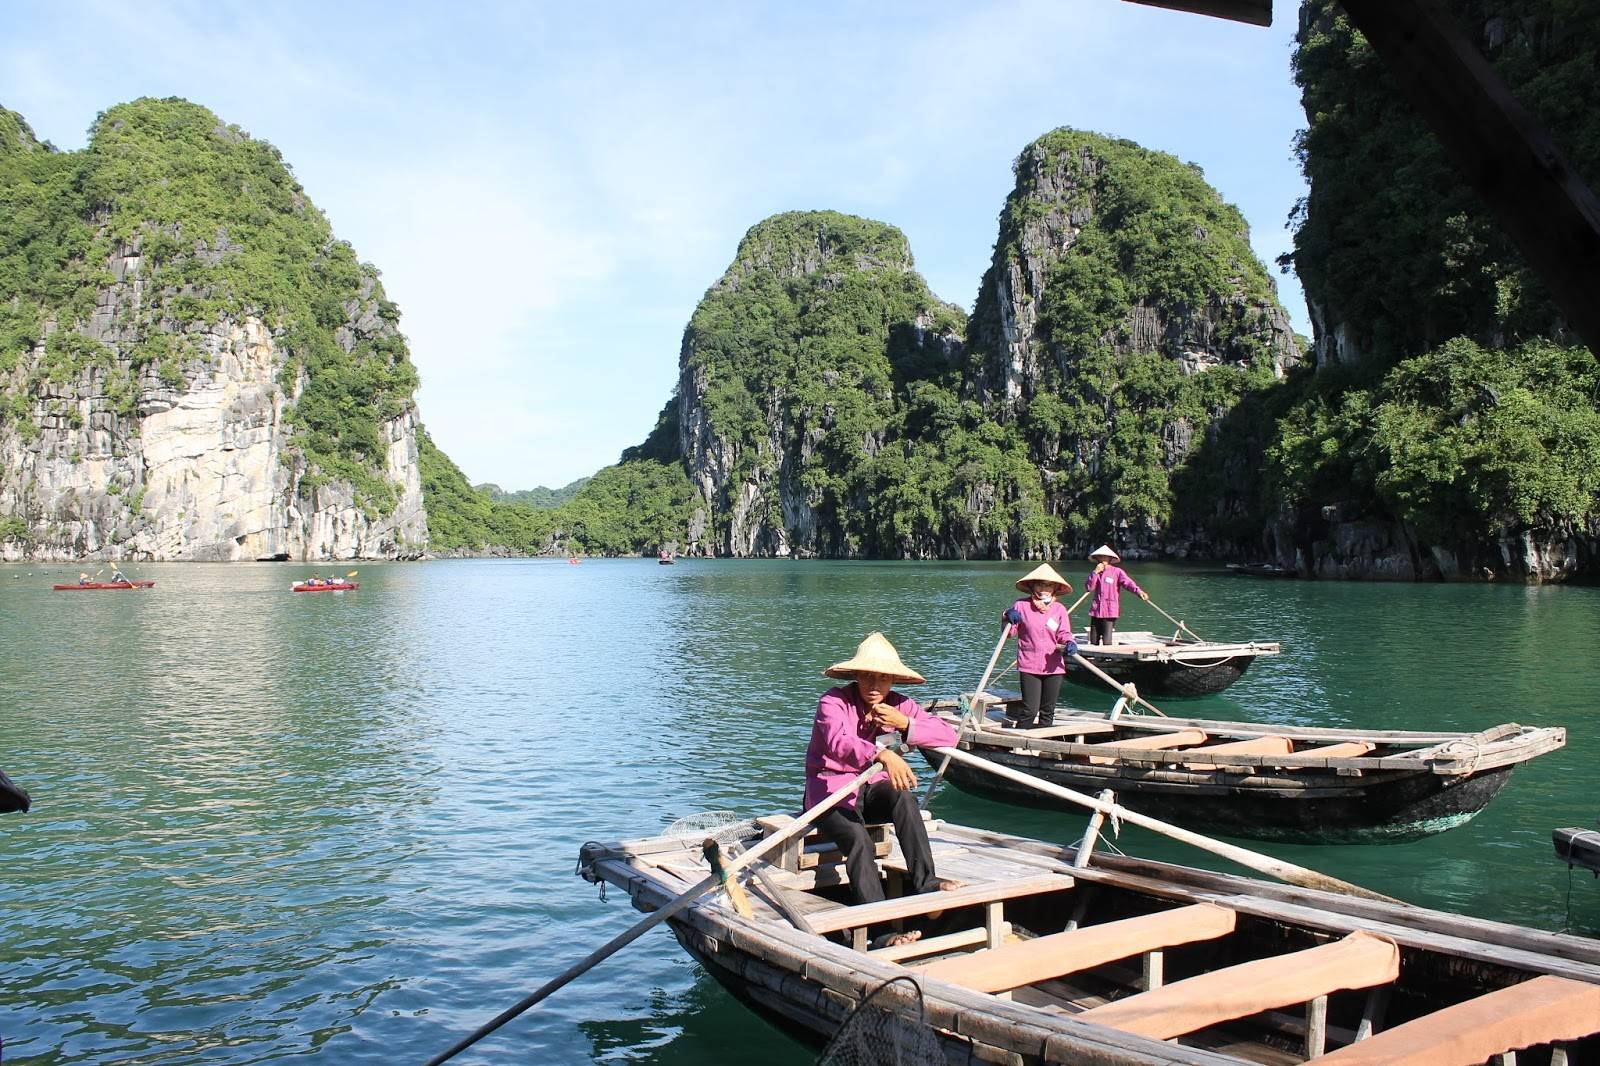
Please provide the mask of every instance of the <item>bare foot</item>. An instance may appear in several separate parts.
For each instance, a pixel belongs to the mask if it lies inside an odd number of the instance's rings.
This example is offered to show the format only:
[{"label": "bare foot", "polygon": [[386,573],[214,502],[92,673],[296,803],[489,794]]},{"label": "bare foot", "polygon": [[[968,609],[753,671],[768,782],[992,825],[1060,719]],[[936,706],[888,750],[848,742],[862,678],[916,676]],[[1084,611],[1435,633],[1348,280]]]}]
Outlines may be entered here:
[{"label": "bare foot", "polygon": [[871,947],[875,949],[886,947],[900,946],[913,943],[920,939],[922,935],[920,930],[909,931],[883,934],[873,940]]}]

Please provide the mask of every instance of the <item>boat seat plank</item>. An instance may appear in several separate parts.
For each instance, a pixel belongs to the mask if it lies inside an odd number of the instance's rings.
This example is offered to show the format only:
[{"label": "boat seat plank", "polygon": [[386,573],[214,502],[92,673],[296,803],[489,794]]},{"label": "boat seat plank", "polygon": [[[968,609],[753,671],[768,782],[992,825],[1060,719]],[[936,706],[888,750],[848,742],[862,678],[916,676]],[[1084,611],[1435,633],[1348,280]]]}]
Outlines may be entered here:
[{"label": "boat seat plank", "polygon": [[1304,757],[1335,758],[1351,758],[1363,756],[1375,750],[1375,743],[1364,741],[1348,741],[1301,749],[1294,754]]},{"label": "boat seat plank", "polygon": [[1333,943],[1216,970],[1086,1011],[1079,1019],[1158,1039],[1170,1039],[1212,1026],[1265,1011],[1290,1007],[1341,990],[1367,988],[1395,981],[1399,972],[1399,946],[1391,939],[1357,931]]},{"label": "boat seat plank", "polygon": [[[1278,756],[1293,754],[1293,743],[1286,737],[1278,734],[1205,746],[1196,750],[1194,755],[1245,755]],[[1199,761],[1191,762],[1187,761],[1183,764],[1188,768],[1211,770],[1221,768],[1215,764]]]},{"label": "boat seat plank", "polygon": [[932,911],[944,910],[1069,889],[1075,884],[1074,878],[1064,875],[1040,875],[1027,878],[967,885],[948,891],[938,891],[839,908],[817,917],[811,923],[818,934],[857,928],[925,914]]},{"label": "boat seat plank", "polygon": [[1223,936],[1234,930],[1235,913],[1213,904],[1202,903],[1058,933],[932,962],[916,967],[920,974],[983,992],[999,992],[1076,973],[1146,952]]},{"label": "boat seat plank", "polygon": [[1546,974],[1430,1013],[1311,1061],[1330,1066],[1477,1066],[1490,1058],[1525,1047],[1578,1039],[1600,1033],[1600,986]]},{"label": "boat seat plank", "polygon": [[1207,738],[1207,733],[1197,729],[1185,729],[1163,734],[1153,734],[1101,744],[1087,745],[1091,750],[1102,749],[1113,753],[1105,756],[1091,755],[1089,760],[1091,764],[1106,765],[1113,763],[1120,752],[1133,751],[1138,752],[1179,748],[1203,744]]},{"label": "boat seat plank", "polygon": [[1117,726],[1113,723],[1105,720],[1090,719],[1070,723],[1012,731],[1012,735],[1041,739],[1048,739],[1062,736],[1089,735],[1098,735],[1116,732]]}]

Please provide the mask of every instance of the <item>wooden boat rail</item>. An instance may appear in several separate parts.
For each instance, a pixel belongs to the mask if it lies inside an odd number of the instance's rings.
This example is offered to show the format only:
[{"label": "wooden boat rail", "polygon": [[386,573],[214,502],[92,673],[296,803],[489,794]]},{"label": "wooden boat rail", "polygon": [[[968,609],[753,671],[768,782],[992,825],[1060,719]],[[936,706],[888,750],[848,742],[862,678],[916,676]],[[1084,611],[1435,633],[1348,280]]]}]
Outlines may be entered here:
[{"label": "wooden boat rail", "polygon": [[1159,636],[1153,633],[1140,631],[1117,634],[1117,642],[1109,645],[1080,642],[1080,652],[1087,657],[1157,663],[1182,662],[1189,659],[1214,660],[1240,656],[1269,657],[1281,654],[1281,641],[1214,642]]},{"label": "wooden boat rail", "polygon": [[[1521,762],[1565,746],[1564,727],[1531,727],[1509,722],[1475,734],[1409,734],[1402,731],[1382,731],[1273,729],[1269,726],[1242,728],[1236,723],[1126,715],[1113,724],[1105,719],[1085,716],[1080,734],[1073,723],[1061,722],[1047,730],[1054,736],[1039,736],[1043,730],[983,730],[980,744],[1061,759],[1102,759],[1148,767],[1185,766],[1227,768],[1250,774],[1265,768],[1281,770],[1329,770],[1337,772],[1398,771],[1414,772],[1424,768],[1439,776],[1467,775]],[[1383,746],[1420,745],[1407,751],[1375,755],[1328,755],[1312,750],[1282,754],[1217,750],[1218,738],[1231,742],[1278,737],[1290,741],[1347,743],[1364,741]],[[1155,735],[1196,730],[1205,735],[1197,745],[1150,747],[1107,741],[1093,743],[1055,739],[1060,736],[1103,734],[1113,728]],[[958,726],[960,716],[944,712],[945,719]],[[969,735],[963,746],[974,743]]]}]

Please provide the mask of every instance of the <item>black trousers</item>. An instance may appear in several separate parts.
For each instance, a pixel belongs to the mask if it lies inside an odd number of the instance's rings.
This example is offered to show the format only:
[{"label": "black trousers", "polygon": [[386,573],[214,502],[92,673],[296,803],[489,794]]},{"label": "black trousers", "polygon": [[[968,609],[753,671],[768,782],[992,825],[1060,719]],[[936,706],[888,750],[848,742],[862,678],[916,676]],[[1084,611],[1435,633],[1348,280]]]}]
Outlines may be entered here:
[{"label": "black trousers", "polygon": [[1089,625],[1089,641],[1093,644],[1110,645],[1114,643],[1114,632],[1117,619],[1113,617],[1109,618],[1091,617]]},{"label": "black trousers", "polygon": [[1043,675],[1022,673],[1020,679],[1024,710],[1021,718],[1013,719],[1013,726],[1020,728],[1029,728],[1033,726],[1052,726],[1056,704],[1064,677],[1063,673]]},{"label": "black trousers", "polygon": [[885,778],[865,786],[859,794],[856,808],[836,807],[820,818],[816,826],[822,835],[836,844],[844,855],[851,892],[856,903],[879,902],[886,897],[876,867],[874,847],[864,823],[892,822],[907,864],[911,894],[933,891],[939,884],[924,823],[919,810],[916,792],[896,790]]}]

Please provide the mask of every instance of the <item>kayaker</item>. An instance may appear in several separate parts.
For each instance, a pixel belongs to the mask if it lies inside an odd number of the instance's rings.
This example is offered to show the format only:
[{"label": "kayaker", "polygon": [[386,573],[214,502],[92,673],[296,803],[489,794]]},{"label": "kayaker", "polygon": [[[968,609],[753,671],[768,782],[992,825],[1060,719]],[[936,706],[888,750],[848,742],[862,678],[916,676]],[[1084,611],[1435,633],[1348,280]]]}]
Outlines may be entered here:
[{"label": "kayaker", "polygon": [[1006,726],[1013,728],[1047,727],[1053,724],[1056,703],[1069,657],[1078,651],[1068,610],[1060,601],[1061,595],[1071,592],[1073,586],[1048,564],[1042,564],[1014,584],[1025,595],[1004,612],[1003,620],[1012,626],[1018,645],[1018,666],[1023,699],[1023,710],[1019,718],[1008,711]]},{"label": "kayaker", "polygon": [[[891,689],[895,683],[920,684],[926,679],[903,664],[895,648],[880,632],[870,633],[859,645],[854,656],[825,669],[825,676],[851,682],[830,689],[820,697],[806,758],[805,808],[811,808],[876,761],[884,771],[817,821],[817,830],[843,852],[852,896],[857,904],[885,899],[866,822],[892,822],[908,867],[908,895],[954,887],[936,876],[931,849],[915,795],[916,776],[901,754],[879,743],[891,733],[899,733],[908,745],[922,747],[955,745],[956,732],[948,723],[924,711],[914,700]],[[918,931],[883,936],[883,944],[907,943],[921,936]]]},{"label": "kayaker", "polygon": [[79,586],[87,586],[90,582],[90,578],[88,574],[80,571],[78,582]]},{"label": "kayaker", "polygon": [[111,577],[111,583],[131,583],[121,570],[114,568]]},{"label": "kayaker", "polygon": [[1115,624],[1120,614],[1120,590],[1125,588],[1135,593],[1143,600],[1148,601],[1148,596],[1118,564],[1120,557],[1109,545],[1103,545],[1090,553],[1089,559],[1096,564],[1086,582],[1086,590],[1091,593],[1088,638],[1091,644],[1114,645]]}]

